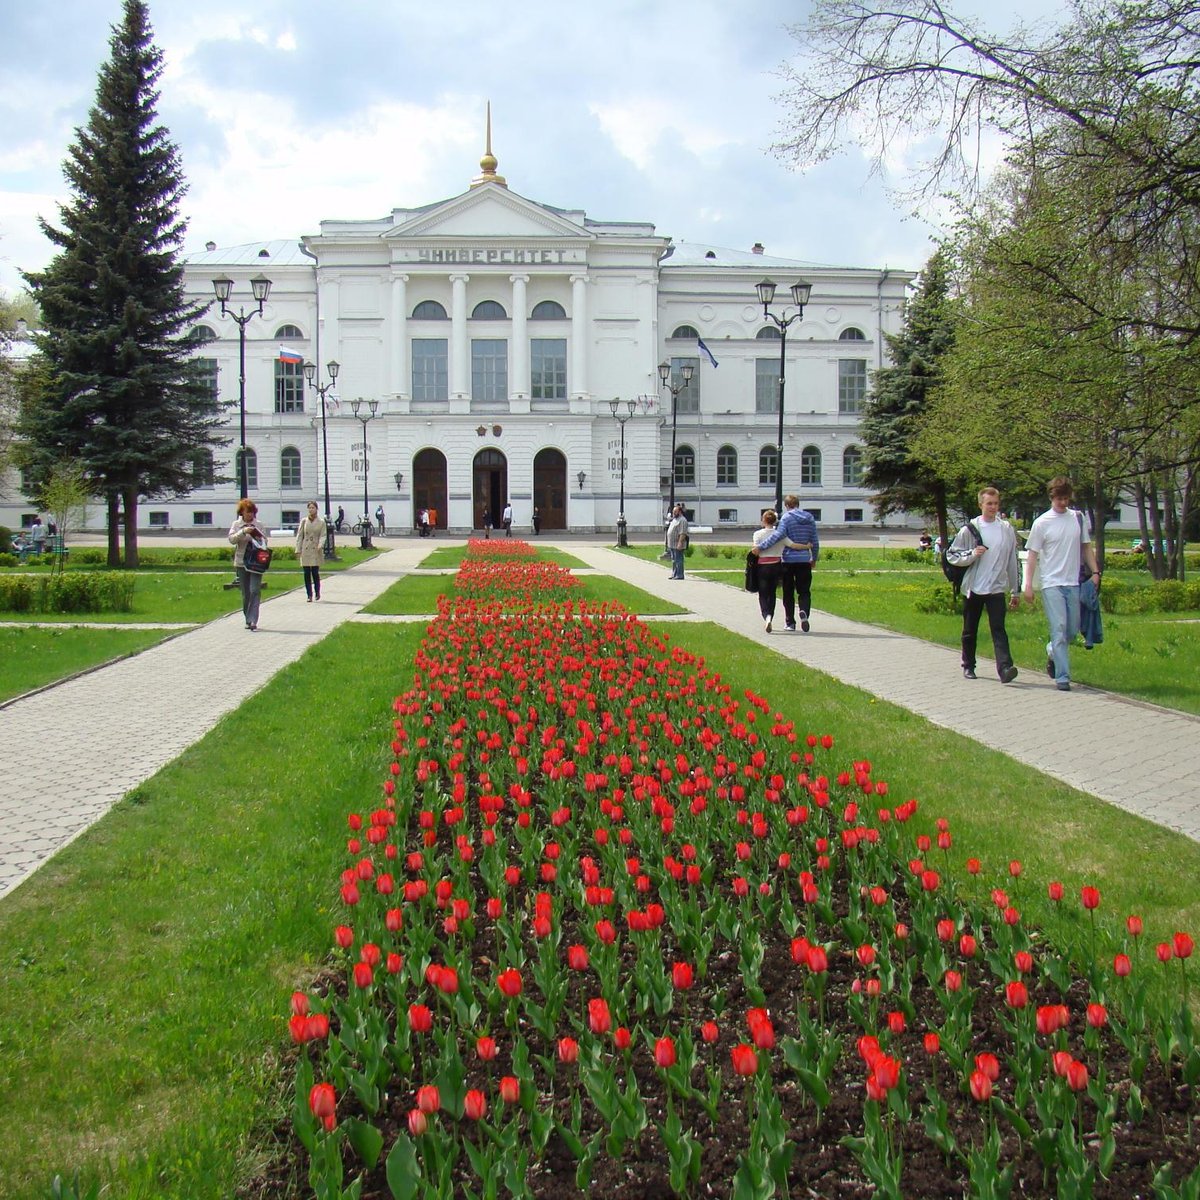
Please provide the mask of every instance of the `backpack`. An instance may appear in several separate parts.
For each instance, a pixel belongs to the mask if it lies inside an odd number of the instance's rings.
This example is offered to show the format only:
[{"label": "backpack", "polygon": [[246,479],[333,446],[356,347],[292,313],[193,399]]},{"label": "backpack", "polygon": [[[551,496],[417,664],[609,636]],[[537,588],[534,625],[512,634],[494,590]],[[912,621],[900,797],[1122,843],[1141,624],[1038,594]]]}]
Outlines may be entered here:
[{"label": "backpack", "polygon": [[[960,595],[962,583],[970,564],[963,566],[952,565],[947,558],[947,554],[950,547],[946,545],[941,551],[940,558],[941,569],[945,577],[952,587],[955,600]],[[983,545],[983,540],[973,521],[966,523],[975,539],[976,545]]]}]

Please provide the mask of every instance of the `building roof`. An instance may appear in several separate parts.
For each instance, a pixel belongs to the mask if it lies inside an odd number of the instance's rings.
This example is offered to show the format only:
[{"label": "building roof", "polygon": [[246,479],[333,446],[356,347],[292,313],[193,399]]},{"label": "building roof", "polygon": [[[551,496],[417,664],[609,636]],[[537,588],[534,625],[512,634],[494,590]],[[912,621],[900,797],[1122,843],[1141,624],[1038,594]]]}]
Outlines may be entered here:
[{"label": "building roof", "polygon": [[266,267],[275,266],[313,266],[313,259],[301,252],[299,239],[273,239],[226,247],[216,247],[212,242],[203,250],[186,253],[183,257],[184,264],[191,266]]},{"label": "building roof", "polygon": [[[864,269],[773,256],[753,250],[744,251],[701,243],[675,241],[660,260],[660,268],[731,268],[742,269],[749,268],[791,270],[853,270]],[[878,269],[871,269],[874,274]]]}]

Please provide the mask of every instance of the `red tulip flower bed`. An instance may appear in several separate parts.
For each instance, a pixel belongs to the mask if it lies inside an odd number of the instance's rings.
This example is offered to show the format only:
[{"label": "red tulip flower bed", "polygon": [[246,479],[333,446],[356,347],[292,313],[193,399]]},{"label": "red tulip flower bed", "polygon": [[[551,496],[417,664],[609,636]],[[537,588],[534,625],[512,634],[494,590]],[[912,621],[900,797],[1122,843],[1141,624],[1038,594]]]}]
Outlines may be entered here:
[{"label": "red tulip flower bed", "polygon": [[[1153,1012],[1144,983],[1152,971],[1174,971],[1184,995],[1192,940],[1181,932],[1152,950],[1135,918],[1101,960],[1115,964],[1081,978],[1019,911],[1030,882],[1018,868],[968,861],[942,822],[917,835],[917,801],[896,802],[869,762],[786,720],[760,695],[737,695],[699,660],[627,614],[551,605],[522,613],[460,597],[431,624],[418,657],[415,685],[395,700],[391,766],[372,810],[350,814],[334,941],[337,970],[292,1001],[291,1033],[298,1046],[294,1131],[317,1196],[737,1197],[1194,1196],[1200,1184],[1196,1089],[1200,1058],[1187,1005]],[[1099,894],[1062,895],[1060,904],[1102,909]]]}]

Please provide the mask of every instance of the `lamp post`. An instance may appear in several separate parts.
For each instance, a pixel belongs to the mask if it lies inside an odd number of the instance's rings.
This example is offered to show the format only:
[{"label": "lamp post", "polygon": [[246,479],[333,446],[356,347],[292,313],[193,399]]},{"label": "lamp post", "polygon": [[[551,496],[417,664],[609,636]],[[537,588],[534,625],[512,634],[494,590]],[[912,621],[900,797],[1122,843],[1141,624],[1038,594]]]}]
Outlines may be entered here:
[{"label": "lamp post", "polygon": [[307,383],[319,394],[321,410],[321,424],[323,457],[324,511],[326,526],[326,534],[324,546],[324,558],[329,561],[336,558],[331,510],[328,462],[326,396],[333,387],[341,366],[335,361],[331,359],[326,368],[330,381],[324,385],[317,382],[317,365],[310,362],[304,362],[303,371]]},{"label": "lamp post", "polygon": [[[637,400],[631,399],[622,404],[619,398],[614,398],[609,402],[610,412],[620,427],[620,496],[617,526],[618,546],[627,547],[627,524],[624,509],[625,442],[625,425],[633,416],[637,407]],[[623,407],[627,409],[626,415],[620,415]]]},{"label": "lamp post", "polygon": [[379,402],[373,399],[369,403],[369,415],[359,415],[364,402],[360,399],[355,399],[352,403],[352,415],[363,425],[363,470],[364,492],[364,512],[363,531],[360,545],[364,550],[372,547],[368,486],[369,461],[367,451],[366,429],[368,423],[378,415]]},{"label": "lamp post", "polygon": [[675,501],[675,465],[677,410],[677,396],[688,387],[693,376],[694,368],[690,363],[683,366],[680,373],[683,381],[677,385],[672,382],[672,368],[669,361],[664,361],[657,366],[661,383],[672,395],[671,412],[670,490],[668,512],[673,512]]},{"label": "lamp post", "polygon": [[226,308],[235,282],[227,276],[212,280],[215,295],[220,304],[221,316],[233,319],[239,326],[239,409],[240,415],[239,488],[241,497],[248,496],[248,479],[246,433],[246,379],[245,366],[246,326],[254,316],[262,314],[273,283],[262,275],[249,280],[253,297],[257,307],[248,311],[243,307],[235,313]]},{"label": "lamp post", "polygon": [[780,330],[781,338],[777,453],[776,512],[782,515],[783,499],[783,454],[786,353],[786,342],[788,326],[803,316],[803,309],[810,299],[812,284],[799,280],[791,286],[790,290],[795,310],[789,314],[786,307],[779,316],[769,311],[769,307],[773,300],[777,285],[769,279],[765,279],[756,286],[759,301],[762,305],[764,317],[771,320]]}]

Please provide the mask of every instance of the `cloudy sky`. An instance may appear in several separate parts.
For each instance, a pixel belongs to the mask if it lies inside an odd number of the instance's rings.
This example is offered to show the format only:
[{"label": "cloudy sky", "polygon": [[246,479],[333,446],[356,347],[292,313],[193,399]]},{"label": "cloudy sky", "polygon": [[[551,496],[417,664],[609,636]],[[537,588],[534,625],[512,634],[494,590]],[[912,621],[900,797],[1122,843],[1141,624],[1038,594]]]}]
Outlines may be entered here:
[{"label": "cloudy sky", "polygon": [[[159,113],[178,146],[190,189],[185,201],[189,250],[316,232],[322,218],[369,218],[459,195],[479,169],[486,100],[493,105],[493,149],[511,189],[535,200],[610,220],[647,220],[672,239],[746,249],[760,240],[771,254],[821,263],[918,269],[937,235],[936,212],[913,216],[891,198],[856,151],[801,175],[770,155],[783,115],[779,66],[796,48],[786,28],[804,18],[808,0],[597,0],[581,6],[554,0],[340,0],[205,0],[150,0],[156,43],[167,55]],[[0,102],[0,288],[10,295],[22,286],[19,271],[44,266],[52,249],[36,227],[39,214],[53,223],[65,193],[61,165],[75,128],[85,122],[121,0],[0,1],[6,47]],[[990,30],[1053,16],[1061,6],[1053,0],[961,0],[959,11],[986,10]]]}]

